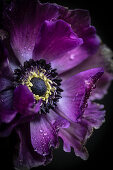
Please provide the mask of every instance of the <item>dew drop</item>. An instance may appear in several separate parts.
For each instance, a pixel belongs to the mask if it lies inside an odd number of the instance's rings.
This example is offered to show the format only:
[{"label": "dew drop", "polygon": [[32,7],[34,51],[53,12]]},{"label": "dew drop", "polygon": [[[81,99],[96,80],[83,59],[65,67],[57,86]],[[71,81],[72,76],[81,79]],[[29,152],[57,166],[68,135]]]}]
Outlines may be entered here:
[{"label": "dew drop", "polygon": [[45,152],[44,151],[42,155],[45,156],[48,154]]},{"label": "dew drop", "polygon": [[74,60],[75,57],[74,54],[71,54],[70,56],[70,60]]},{"label": "dew drop", "polygon": [[2,98],[1,102],[3,103],[4,101]]},{"label": "dew drop", "polygon": [[96,87],[95,83],[92,88],[93,89],[97,88]]},{"label": "dew drop", "polygon": [[72,100],[74,103],[76,99],[76,98],[75,96]]},{"label": "dew drop", "polygon": [[43,133],[43,130],[42,129],[38,130],[42,133]]},{"label": "dew drop", "polygon": [[71,35],[70,33],[70,38],[73,39],[75,39],[75,35],[72,33]]},{"label": "dew drop", "polygon": [[12,7],[10,7],[9,10],[10,12],[12,9]]},{"label": "dew drop", "polygon": [[20,165],[22,165],[23,161],[24,160],[19,160]]},{"label": "dew drop", "polygon": [[47,136],[47,133],[45,131],[44,136]]},{"label": "dew drop", "polygon": [[88,107],[88,103],[86,103],[85,106],[86,109]]},{"label": "dew drop", "polygon": [[34,151],[37,152],[37,148],[35,148]]}]

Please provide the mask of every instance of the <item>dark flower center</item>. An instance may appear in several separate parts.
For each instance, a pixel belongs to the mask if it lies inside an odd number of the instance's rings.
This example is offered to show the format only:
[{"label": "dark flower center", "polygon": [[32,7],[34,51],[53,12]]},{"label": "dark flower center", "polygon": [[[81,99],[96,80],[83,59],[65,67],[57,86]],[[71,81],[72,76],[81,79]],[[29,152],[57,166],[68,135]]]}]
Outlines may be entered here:
[{"label": "dark flower center", "polygon": [[35,77],[31,79],[31,83],[34,85],[31,87],[32,92],[36,95],[43,96],[46,92],[47,88],[45,84],[44,80],[43,80],[40,78]]},{"label": "dark flower center", "polygon": [[35,100],[36,104],[41,98],[42,103],[41,104],[39,114],[40,112],[40,114],[49,112],[50,109],[54,109],[57,105],[57,103],[61,97],[61,92],[64,91],[60,88],[61,84],[61,79],[56,71],[56,69],[53,69],[52,70],[50,62],[48,65],[45,60],[42,59],[35,61],[33,59],[29,59],[31,60],[24,62],[24,66],[20,65],[20,67],[19,69],[15,69],[14,74],[14,83],[15,87],[16,87],[22,84],[27,86],[32,93],[33,93]]}]

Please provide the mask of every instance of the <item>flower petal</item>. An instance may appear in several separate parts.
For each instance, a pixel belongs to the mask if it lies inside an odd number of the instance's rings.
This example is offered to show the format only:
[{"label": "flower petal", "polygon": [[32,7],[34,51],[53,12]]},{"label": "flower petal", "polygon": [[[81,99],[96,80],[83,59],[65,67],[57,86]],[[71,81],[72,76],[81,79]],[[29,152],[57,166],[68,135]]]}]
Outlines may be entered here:
[{"label": "flower petal", "polygon": [[74,31],[78,36],[79,37],[83,39],[83,44],[79,47],[72,50],[62,56],[60,60],[57,59],[57,58],[53,61],[52,62],[52,66],[57,68],[59,73],[59,74],[64,72],[70,69],[71,69],[81,63],[86,59],[92,55],[96,53],[97,49],[98,49],[100,44],[100,40],[98,36],[96,35],[96,31],[94,27],[92,26],[91,25],[89,13],[87,10],[83,10],[79,9],[75,10],[69,10],[61,6],[59,6],[60,13],[60,17],[59,18],[65,21],[70,24],[72,28]]},{"label": "flower petal", "polygon": [[31,142],[34,149],[37,153],[44,156],[49,155],[51,151],[51,147],[56,147],[58,142],[57,137],[57,135],[55,129],[50,125],[45,116],[40,116],[37,120],[30,122],[31,139]]},{"label": "flower petal", "polygon": [[25,169],[29,170],[33,167],[37,167],[41,165],[45,165],[44,164],[49,161],[48,160],[47,158],[40,155],[36,152],[34,150],[31,144],[30,137],[29,124],[26,124],[22,125],[16,129],[16,131],[19,137],[20,141],[19,145],[18,156],[17,154],[14,161],[15,167],[16,169],[20,169],[25,170]]},{"label": "flower petal", "polygon": [[91,21],[89,13],[87,10],[79,9],[73,10],[69,10],[63,7],[61,7],[60,10],[61,15],[60,18],[69,23],[70,25],[71,23],[72,28],[77,35],[83,39],[84,43],[82,47],[82,48],[86,49],[89,55],[89,56],[95,53],[99,47],[100,41],[100,40],[96,34],[96,31],[94,27],[92,26],[91,25]]},{"label": "flower petal", "polygon": [[[5,57],[4,59],[0,64],[1,64],[0,67],[0,123],[8,123],[13,120],[16,115],[17,112],[13,109],[13,85],[12,80],[13,76],[12,71],[11,71],[9,66],[8,61]],[[2,57],[1,55],[0,57]]]},{"label": "flower petal", "polygon": [[74,76],[73,76],[67,80],[65,80],[62,84],[62,89],[65,91],[62,93],[62,97],[60,100],[58,104],[58,110],[59,110],[65,114],[68,118],[75,122],[83,115],[84,111],[87,106],[87,101],[93,88],[95,87],[95,84],[100,77],[101,77],[103,73],[103,69],[101,68],[94,68],[80,73]]},{"label": "flower petal", "polygon": [[88,107],[85,111],[83,115],[83,119],[85,123],[86,122],[88,125],[89,126],[93,128],[98,129],[105,121],[105,110],[103,110],[104,108],[104,106],[96,103],[93,103],[89,102],[88,105]]},{"label": "flower petal", "polygon": [[80,46],[75,48],[69,51],[59,58],[56,58],[51,62],[52,68],[57,68],[57,72],[60,74],[61,74],[69,70],[78,65],[88,57],[87,50],[86,50],[80,47],[83,45]]},{"label": "flower petal", "polygon": [[1,78],[0,76],[0,93],[5,90],[9,89],[13,87],[13,85],[11,81],[5,78]]},{"label": "flower petal", "polygon": [[34,102],[34,98],[32,93],[30,91],[27,86],[23,85],[21,85],[17,87],[14,91],[14,105],[16,110],[22,114],[24,114],[28,113],[28,111],[30,107]]},{"label": "flower petal", "polygon": [[68,129],[61,129],[59,132],[59,137],[61,137],[63,141],[63,148],[65,152],[71,152],[71,147],[75,148],[74,149],[75,154],[76,156],[80,156],[81,158],[85,160],[88,159],[88,153],[85,147],[84,146],[85,137],[87,134],[88,128],[87,130],[87,125],[83,123],[79,124],[81,123],[73,123],[73,125],[72,123]]},{"label": "flower petal", "polygon": [[64,74],[62,78],[65,79],[69,78],[69,77],[74,75],[82,71],[98,67],[103,67],[104,69],[104,74],[99,80],[96,86],[96,88],[93,92],[91,98],[93,99],[91,100],[98,99],[102,99],[105,94],[107,94],[107,91],[110,85],[112,80],[113,80],[113,61],[112,59],[113,53],[105,44],[101,44],[96,54],[91,56],[82,63],[70,71],[66,73],[68,74]]},{"label": "flower petal", "polygon": [[58,112],[56,112],[52,110],[51,110],[47,116],[47,119],[51,124],[54,128],[55,129],[58,131],[60,128],[68,128],[70,125],[69,121],[62,117],[63,116],[58,116],[60,115],[56,113]]},{"label": "flower petal", "polygon": [[61,56],[67,53],[67,51],[68,51],[76,47],[81,45],[83,43],[82,39],[77,37],[77,36],[73,31],[69,25],[70,24],[68,24],[62,20],[55,21],[48,21],[46,20],[42,26],[40,30],[39,35],[38,35],[34,50],[34,55],[33,59],[38,60],[36,59],[42,58],[46,59],[47,62],[50,62],[56,58],[59,58],[60,61],[60,56]]},{"label": "flower petal", "polygon": [[92,133],[92,128],[96,128],[96,129],[100,127],[104,121],[105,111],[101,110],[103,109],[103,105],[99,105],[95,103],[90,103],[89,102],[88,107],[85,111],[80,122],[74,122],[76,123],[71,122],[70,125],[70,127],[66,129],[60,129],[59,134],[59,136],[63,139],[64,145],[63,144],[64,151],[69,152],[71,151],[71,147],[73,147],[75,152],[76,157],[77,156],[80,156],[81,158],[86,160],[88,157],[88,153],[85,147],[83,146],[85,145],[87,140],[90,136]]},{"label": "flower petal", "polygon": [[68,128],[70,124],[68,121],[57,114],[53,111],[51,110],[48,115],[44,116],[45,115],[42,115],[34,121],[33,120],[30,124],[31,134],[31,140],[33,147],[37,153],[38,153],[44,156],[50,154],[52,146],[53,147],[57,147],[58,145],[58,141],[57,134],[60,128]]},{"label": "flower petal", "polygon": [[8,123],[12,121],[15,117],[17,113],[13,108],[13,90],[10,89],[5,91],[0,92],[0,123]]},{"label": "flower petal", "polygon": [[56,5],[48,4],[48,3],[43,5],[35,0],[34,1],[28,0],[14,0],[4,12],[4,19],[5,23],[4,24],[4,28],[10,32],[10,37],[11,45],[13,49],[15,54],[18,58],[21,64],[23,64],[25,61],[30,59],[31,57],[32,59],[32,53],[35,43],[36,38],[41,25],[46,19],[49,20],[53,19],[58,17],[58,10]]}]

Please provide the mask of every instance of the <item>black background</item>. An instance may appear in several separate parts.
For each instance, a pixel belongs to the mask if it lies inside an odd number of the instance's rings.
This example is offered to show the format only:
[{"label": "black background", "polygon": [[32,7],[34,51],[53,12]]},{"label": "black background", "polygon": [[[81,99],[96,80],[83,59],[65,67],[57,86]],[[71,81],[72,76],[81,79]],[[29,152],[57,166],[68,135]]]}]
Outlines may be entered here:
[{"label": "black background", "polygon": [[[33,170],[48,170],[46,169],[52,170],[50,169],[56,170],[63,169],[61,170],[70,169],[72,170],[77,169],[77,170],[84,169],[97,169],[104,168],[108,169],[113,168],[112,162],[113,158],[113,133],[112,129],[113,119],[113,82],[108,93],[101,102],[102,104],[103,102],[107,111],[106,117],[106,121],[102,126],[100,129],[94,131],[93,135],[91,137],[88,141],[86,146],[87,146],[90,155],[88,160],[84,161],[79,158],[75,156],[73,151],[73,149],[71,153],[65,153],[62,149],[62,143],[60,147],[60,148],[54,151],[54,155],[52,163],[44,167],[33,168]],[[113,15],[112,2],[108,1],[89,1],[89,2],[84,0],[82,1],[78,0],[72,1],[73,0],[51,1],[53,0],[49,1],[50,2],[61,4],[61,5],[69,7],[71,9],[80,8],[84,9],[88,9],[90,13],[92,21],[92,26],[93,24],[96,28],[98,33],[102,39],[104,43],[106,43],[113,51],[113,25],[112,27],[113,19]],[[5,170],[5,169],[9,170],[13,170],[12,165],[12,154],[13,142],[10,137],[6,139],[0,139],[0,170]],[[47,2],[47,1],[43,0],[40,1],[43,2]]]}]

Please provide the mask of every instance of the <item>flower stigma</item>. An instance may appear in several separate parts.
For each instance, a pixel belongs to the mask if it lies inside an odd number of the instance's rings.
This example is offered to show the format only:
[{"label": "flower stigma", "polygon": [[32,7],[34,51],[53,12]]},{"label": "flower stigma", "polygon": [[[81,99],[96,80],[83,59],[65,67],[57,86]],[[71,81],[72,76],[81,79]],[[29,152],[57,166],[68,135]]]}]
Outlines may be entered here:
[{"label": "flower stigma", "polygon": [[46,70],[41,70],[41,72],[38,71],[40,70],[38,70],[33,72],[31,71],[27,80],[23,80],[22,84],[27,86],[31,92],[33,92],[34,97],[38,102],[41,98],[44,102],[45,100],[47,104],[49,96],[49,95],[53,94],[50,92],[53,92],[57,89],[54,86],[52,87],[53,82],[44,75],[44,72],[46,72]]}]

